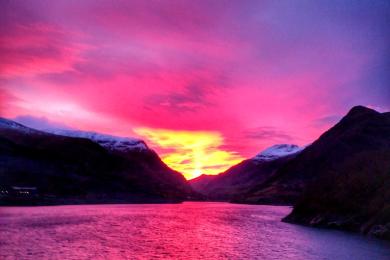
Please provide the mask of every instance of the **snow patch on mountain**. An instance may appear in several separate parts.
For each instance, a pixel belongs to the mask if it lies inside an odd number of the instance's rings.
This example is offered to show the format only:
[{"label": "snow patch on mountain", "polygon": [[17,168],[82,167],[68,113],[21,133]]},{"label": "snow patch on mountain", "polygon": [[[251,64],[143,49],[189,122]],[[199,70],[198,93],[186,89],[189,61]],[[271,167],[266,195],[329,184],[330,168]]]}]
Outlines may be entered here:
[{"label": "snow patch on mountain", "polygon": [[260,153],[256,155],[253,159],[257,161],[269,161],[277,159],[283,157],[295,154],[302,151],[305,147],[300,147],[296,145],[292,144],[278,144],[270,147],[264,150]]},{"label": "snow patch on mountain", "polygon": [[39,131],[30,128],[18,123],[14,122],[14,121],[3,118],[0,118],[0,128],[3,128],[16,130],[20,132],[27,133],[38,133]]},{"label": "snow patch on mountain", "polygon": [[115,151],[129,152],[130,151],[141,151],[150,150],[146,144],[143,140],[135,138],[125,137],[120,137],[92,132],[68,130],[51,129],[47,131],[53,134],[65,136],[72,137],[84,138],[89,139],[110,150]]}]

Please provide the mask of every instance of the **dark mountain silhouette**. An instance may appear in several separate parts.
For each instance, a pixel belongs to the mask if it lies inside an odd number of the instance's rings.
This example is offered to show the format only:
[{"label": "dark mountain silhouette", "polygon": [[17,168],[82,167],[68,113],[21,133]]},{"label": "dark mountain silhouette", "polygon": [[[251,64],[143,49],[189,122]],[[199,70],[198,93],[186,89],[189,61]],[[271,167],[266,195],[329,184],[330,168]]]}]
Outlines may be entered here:
[{"label": "dark mountain silhouette", "polygon": [[[383,238],[390,239],[390,113],[380,113],[364,107],[359,106],[353,108],[343,119],[287,165],[281,169],[270,185],[279,191],[284,192],[290,187],[295,186],[300,187],[305,184],[303,193],[295,205],[292,213],[286,217],[285,221],[315,226],[345,229],[372,234]],[[297,188],[294,192],[299,192]]]},{"label": "dark mountain silhouette", "polygon": [[358,106],[351,109],[347,115],[338,123],[322,135],[313,143],[302,151],[291,156],[257,163],[252,159],[244,161],[218,176],[203,176],[191,181],[192,186],[212,199],[221,199],[241,203],[294,205],[294,210],[284,221],[314,226],[336,228],[357,231],[383,238],[390,239],[390,113],[381,113],[365,107]]},{"label": "dark mountain silhouette", "polygon": [[268,201],[275,203],[293,204],[297,201],[307,184],[313,180],[317,180],[323,173],[335,172],[339,171],[339,167],[348,160],[355,161],[355,154],[368,154],[373,153],[379,150],[387,150],[390,140],[388,125],[389,113],[382,114],[370,109],[361,106],[357,106],[352,109],[341,121],[325,133],[317,140],[312,144],[306,148],[292,160],[280,167],[277,172],[264,182],[258,185],[248,193],[235,201],[240,202],[245,202],[250,201],[260,203]]},{"label": "dark mountain silhouette", "polygon": [[279,168],[298,154],[302,149],[295,145],[283,144],[279,144],[268,148],[253,158],[245,160],[238,164],[230,168],[226,171],[218,175],[213,176],[205,175],[200,176],[190,181],[191,186],[197,191],[211,200],[231,201],[241,197],[247,194],[257,186],[270,178]]},{"label": "dark mountain silhouette", "polygon": [[6,119],[0,119],[0,200],[4,203],[31,203],[46,204],[114,202],[175,202],[190,198],[195,195],[191,188],[181,174],[171,169],[161,161],[157,154],[149,148],[143,149],[109,149],[89,139],[57,135],[35,130]]}]

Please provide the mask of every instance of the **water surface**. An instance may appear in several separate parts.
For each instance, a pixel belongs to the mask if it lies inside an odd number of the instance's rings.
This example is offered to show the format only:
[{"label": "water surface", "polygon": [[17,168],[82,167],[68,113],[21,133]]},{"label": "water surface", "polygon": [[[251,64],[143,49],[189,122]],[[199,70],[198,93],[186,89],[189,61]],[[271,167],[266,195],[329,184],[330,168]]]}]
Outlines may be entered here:
[{"label": "water surface", "polygon": [[180,204],[140,205],[98,205],[31,207],[0,207],[0,259],[123,259],[258,259],[390,259],[390,243],[344,232],[309,228],[280,222],[281,218],[289,213],[290,207],[242,205],[223,203],[191,203]]}]

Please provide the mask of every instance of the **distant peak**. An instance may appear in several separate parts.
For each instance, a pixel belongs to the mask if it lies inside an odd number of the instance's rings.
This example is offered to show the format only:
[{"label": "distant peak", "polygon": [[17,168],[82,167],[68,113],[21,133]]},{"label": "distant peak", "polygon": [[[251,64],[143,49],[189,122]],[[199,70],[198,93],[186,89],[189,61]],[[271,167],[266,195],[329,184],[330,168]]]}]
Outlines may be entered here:
[{"label": "distant peak", "polygon": [[294,154],[299,152],[303,150],[304,148],[305,147],[300,147],[296,145],[292,144],[276,144],[264,150],[253,158],[254,159],[258,161],[269,161]]},{"label": "distant peak", "polygon": [[364,106],[358,105],[360,106],[355,106],[348,112],[347,116],[356,116],[370,114],[375,114],[380,113],[375,110]]}]

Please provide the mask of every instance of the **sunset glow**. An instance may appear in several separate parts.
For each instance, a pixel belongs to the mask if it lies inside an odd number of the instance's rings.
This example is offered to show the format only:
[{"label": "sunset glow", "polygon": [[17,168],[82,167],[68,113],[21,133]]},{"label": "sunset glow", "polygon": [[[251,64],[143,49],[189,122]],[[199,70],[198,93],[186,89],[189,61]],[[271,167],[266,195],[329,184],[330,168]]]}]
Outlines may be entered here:
[{"label": "sunset glow", "polygon": [[154,144],[162,148],[160,155],[165,163],[177,171],[182,172],[186,179],[191,179],[203,174],[214,175],[222,172],[232,165],[234,165],[244,159],[237,154],[232,152],[221,150],[220,146],[223,145],[223,139],[220,133],[216,132],[190,131],[177,131],[158,129],[140,128],[135,130],[136,133],[150,141]]},{"label": "sunset glow", "polygon": [[187,259],[191,260],[236,259],[348,259],[390,259],[390,172],[390,0],[0,0],[0,259]]},{"label": "sunset glow", "polygon": [[386,1],[348,1],[337,6],[329,1],[225,1],[119,1],[115,2],[88,0],[81,1],[63,0],[50,1],[36,0],[3,1],[0,13],[0,115],[35,128],[68,128],[100,132],[113,135],[142,137],[173,168],[184,173],[189,178],[203,173],[214,174],[245,158],[250,158],[268,146],[280,143],[303,145],[313,142],[324,131],[337,122],[346,111],[355,105],[372,106],[382,112],[390,109],[390,91],[388,80],[389,28]]}]

